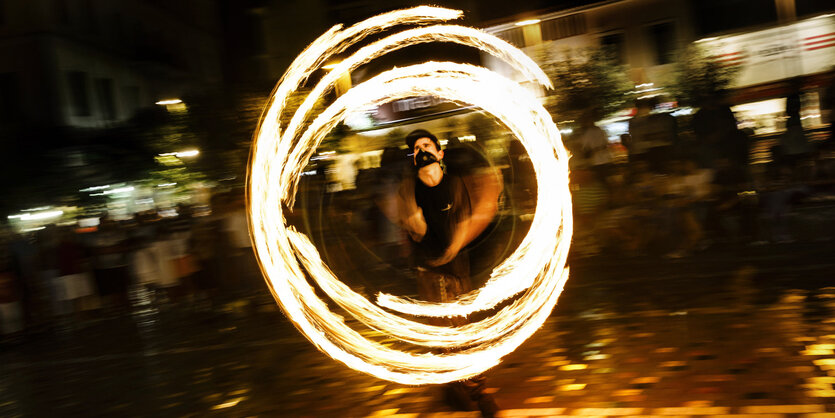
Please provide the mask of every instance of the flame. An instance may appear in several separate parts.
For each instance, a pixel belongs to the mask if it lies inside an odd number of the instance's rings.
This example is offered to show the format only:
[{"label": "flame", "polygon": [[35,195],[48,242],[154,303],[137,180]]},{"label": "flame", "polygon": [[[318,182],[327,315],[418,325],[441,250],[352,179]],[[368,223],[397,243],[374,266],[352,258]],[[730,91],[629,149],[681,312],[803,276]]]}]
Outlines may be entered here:
[{"label": "flame", "polygon": [[[299,330],[321,351],[352,368],[383,379],[406,384],[442,383],[472,377],[494,366],[540,328],[555,305],[568,277],[566,262],[572,231],[571,201],[568,186],[568,156],[552,118],[533,95],[517,83],[481,67],[447,62],[430,62],[389,70],[351,88],[315,117],[310,114],[314,104],[332,89],[339,76],[391,51],[422,42],[453,42],[477,48],[506,62],[528,80],[551,89],[550,80],[532,60],[510,44],[481,31],[460,26],[431,24],[461,17],[461,11],[423,6],[378,15],[344,30],[338,25],[328,30],[300,54],[282,77],[268,104],[255,137],[248,184],[250,229],[257,257],[275,299]],[[327,268],[310,239],[287,224],[279,201],[291,208],[301,172],[326,134],[353,109],[369,108],[402,98],[429,95],[458,103],[477,106],[499,119],[519,138],[530,156],[537,176],[538,199],[531,229],[515,252],[495,268],[485,286],[448,303],[429,303],[379,293],[375,304],[346,286]],[[335,65],[315,86],[284,128],[279,121],[287,99],[312,73],[352,45],[371,34],[405,24],[432,25],[402,31],[370,43]],[[401,351],[368,339],[347,325],[342,317],[332,312],[307,280],[307,275],[332,300],[360,323],[397,339],[425,348],[419,353]],[[436,317],[461,316],[491,308],[516,295],[516,299],[487,319],[457,327],[435,326],[400,317],[396,313]],[[429,351],[433,348],[444,348],[442,355]]]}]

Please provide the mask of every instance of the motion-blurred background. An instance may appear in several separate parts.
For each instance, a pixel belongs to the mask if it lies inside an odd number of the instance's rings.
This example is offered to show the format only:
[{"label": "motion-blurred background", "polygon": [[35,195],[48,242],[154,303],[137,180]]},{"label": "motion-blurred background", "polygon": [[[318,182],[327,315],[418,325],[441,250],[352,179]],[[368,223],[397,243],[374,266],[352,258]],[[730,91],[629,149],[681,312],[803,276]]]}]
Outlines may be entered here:
[{"label": "motion-blurred background", "polygon": [[[216,380],[185,392],[190,401],[161,401],[171,391],[154,388],[144,408],[124,406],[137,398],[115,394],[91,407],[92,394],[49,386],[42,398],[31,390],[40,373],[53,372],[82,383],[94,381],[71,365],[107,373],[109,355],[149,381],[166,369],[187,385],[218,360],[197,347],[209,339],[231,353],[216,337],[244,329],[249,350],[271,346],[257,337],[280,320],[253,256],[247,229],[244,188],[251,139],[271,90],[297,54],[333,24],[350,25],[382,12],[419,4],[411,1],[129,0],[0,0],[0,223],[0,317],[4,362],[13,365],[0,381],[0,411],[15,415],[131,410],[142,416],[171,410],[183,414],[229,409],[248,398],[247,390],[281,390],[288,401],[283,407],[260,405],[246,411],[305,413],[318,389],[297,393],[257,373],[243,385],[211,397]],[[835,149],[832,138],[835,68],[835,4],[825,0],[735,0],[477,1],[432,2],[465,11],[464,24],[480,28],[522,49],[543,68],[556,86],[552,91],[526,84],[553,116],[573,157],[571,182],[576,222],[565,314],[570,319],[595,318],[610,308],[637,322],[634,312],[687,310],[667,303],[694,304],[728,292],[742,306],[774,307],[807,296],[796,288],[808,289],[823,318],[832,312],[825,298],[835,210]],[[474,278],[482,282],[528,231],[538,188],[525,147],[501,124],[481,110],[428,97],[411,97],[371,109],[355,109],[325,139],[302,174],[298,198],[287,220],[312,237],[330,267],[351,286],[369,296],[380,290],[414,296],[408,237],[384,216],[379,203],[411,169],[403,137],[417,127],[433,131],[446,149],[448,170],[494,169],[502,174],[504,188],[496,220],[470,247]],[[352,86],[390,68],[433,59],[479,64],[515,80],[520,77],[495,59],[461,46],[437,44],[404,48],[345,75],[316,108],[321,109]],[[136,352],[149,358],[183,348],[201,366],[148,366],[136,372]],[[579,405],[630,405],[622,398],[599,400],[600,392],[571,400]],[[289,103],[291,111],[330,67],[325,65]],[[352,414],[366,414],[387,406],[363,400],[353,404]],[[689,269],[698,277],[715,277],[718,288],[675,276]],[[627,269],[636,273],[637,290],[617,287]],[[241,368],[290,363],[266,355]],[[754,388],[746,393],[754,404],[777,394]],[[503,400],[522,408],[531,389]],[[799,334],[829,337],[820,322]],[[640,282],[670,277],[670,289]],[[88,386],[99,389],[127,384],[119,379]],[[194,332],[178,344],[171,341],[185,327]],[[725,399],[722,390],[706,397],[715,406]],[[599,283],[607,292],[572,287]],[[807,270],[805,275],[784,272],[784,265]],[[281,335],[300,337],[284,322]],[[694,342],[680,335],[673,345]],[[311,376],[310,389],[322,384]]]}]

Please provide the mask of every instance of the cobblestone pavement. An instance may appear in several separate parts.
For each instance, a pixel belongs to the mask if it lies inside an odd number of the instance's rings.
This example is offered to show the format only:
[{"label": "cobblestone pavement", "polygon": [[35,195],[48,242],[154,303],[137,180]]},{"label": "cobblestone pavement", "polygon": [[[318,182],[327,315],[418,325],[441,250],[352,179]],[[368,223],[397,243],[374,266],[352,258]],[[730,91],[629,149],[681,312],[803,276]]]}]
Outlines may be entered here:
[{"label": "cobblestone pavement", "polygon": [[[715,248],[687,259],[595,257],[572,261],[572,275],[554,313],[541,330],[487,374],[489,390],[494,393],[504,416],[698,416],[702,415],[835,417],[835,279],[834,240],[809,240],[794,243],[732,248]],[[213,309],[206,307],[149,310],[87,322],[16,345],[4,345],[0,354],[0,416],[380,416],[478,416],[477,412],[456,412],[442,402],[439,387],[412,387],[383,381],[355,372],[321,354],[288,323],[266,292]]]}]

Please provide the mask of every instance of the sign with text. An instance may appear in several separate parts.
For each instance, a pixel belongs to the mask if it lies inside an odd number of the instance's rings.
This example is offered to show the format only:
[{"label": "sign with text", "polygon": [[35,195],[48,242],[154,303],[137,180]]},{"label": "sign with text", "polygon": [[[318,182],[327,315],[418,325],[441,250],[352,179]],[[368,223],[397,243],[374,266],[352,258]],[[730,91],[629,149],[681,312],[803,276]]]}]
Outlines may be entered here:
[{"label": "sign with text", "polygon": [[801,21],[788,25],[744,34],[705,39],[699,42],[712,51],[715,59],[729,66],[740,66],[740,71],[734,83],[733,87],[741,87],[765,83],[800,76],[813,74],[831,70],[835,64],[835,16],[828,15]]}]

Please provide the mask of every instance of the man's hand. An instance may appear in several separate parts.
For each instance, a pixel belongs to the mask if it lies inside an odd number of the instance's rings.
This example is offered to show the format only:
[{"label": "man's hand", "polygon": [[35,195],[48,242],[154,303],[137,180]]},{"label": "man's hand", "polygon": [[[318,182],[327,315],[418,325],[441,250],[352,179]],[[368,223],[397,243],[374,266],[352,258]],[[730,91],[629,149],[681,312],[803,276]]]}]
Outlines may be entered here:
[{"label": "man's hand", "polygon": [[433,267],[441,266],[446,264],[452,261],[458,254],[458,250],[452,248],[448,248],[440,257],[432,259],[427,261],[427,264]]}]

